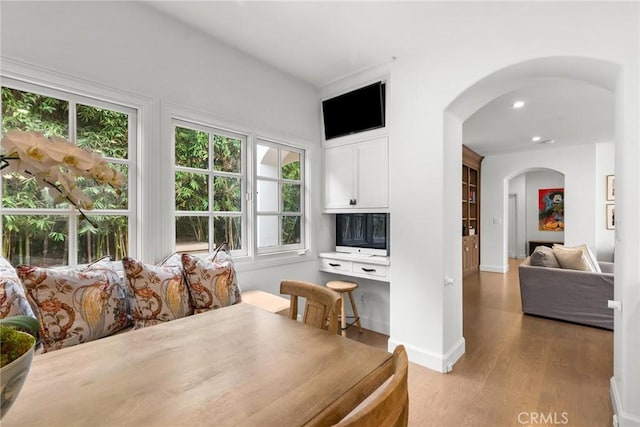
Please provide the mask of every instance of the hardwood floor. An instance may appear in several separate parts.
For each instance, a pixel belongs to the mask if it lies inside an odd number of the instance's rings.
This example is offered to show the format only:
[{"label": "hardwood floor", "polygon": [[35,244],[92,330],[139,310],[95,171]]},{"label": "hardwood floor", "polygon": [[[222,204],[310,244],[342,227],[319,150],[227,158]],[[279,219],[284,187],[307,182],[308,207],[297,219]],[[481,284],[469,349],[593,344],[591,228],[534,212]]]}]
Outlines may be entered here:
[{"label": "hardwood floor", "polygon": [[[521,314],[519,286],[517,276],[517,260],[510,260],[510,273],[504,274],[480,272],[466,277],[464,283],[464,335],[466,342],[466,353],[455,365],[452,373],[442,374],[411,363],[409,369],[409,388],[410,402],[409,425],[419,427],[438,426],[524,426],[558,425],[584,427],[611,426],[613,413],[609,395],[609,381],[613,373],[613,332],[604,330]],[[357,328],[350,328],[347,336],[386,349],[387,336],[368,331],[358,335]]]}]

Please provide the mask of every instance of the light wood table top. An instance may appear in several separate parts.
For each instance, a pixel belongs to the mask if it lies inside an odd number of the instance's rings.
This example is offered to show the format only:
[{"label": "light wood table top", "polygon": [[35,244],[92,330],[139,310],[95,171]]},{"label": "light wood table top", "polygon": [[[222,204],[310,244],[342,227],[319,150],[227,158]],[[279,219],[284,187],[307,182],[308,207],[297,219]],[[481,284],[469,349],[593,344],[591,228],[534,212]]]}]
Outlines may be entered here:
[{"label": "light wood table top", "polygon": [[2,419],[2,426],[155,426],[290,426],[327,424],[326,414],[353,409],[351,399],[343,398],[355,384],[378,381],[370,379],[391,365],[390,353],[305,325],[247,304],[240,304],[36,356],[24,386],[14,405]]}]

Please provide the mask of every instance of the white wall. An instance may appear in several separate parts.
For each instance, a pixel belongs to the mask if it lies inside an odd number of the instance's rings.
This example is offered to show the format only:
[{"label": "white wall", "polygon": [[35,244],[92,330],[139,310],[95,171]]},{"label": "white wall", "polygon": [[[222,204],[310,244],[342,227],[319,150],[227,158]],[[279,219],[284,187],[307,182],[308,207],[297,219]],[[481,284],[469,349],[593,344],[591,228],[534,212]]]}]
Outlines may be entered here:
[{"label": "white wall", "polygon": [[[596,192],[595,145],[584,145],[573,147],[552,149],[543,151],[531,151],[523,153],[486,156],[483,162],[482,177],[481,234],[481,269],[487,271],[508,271],[508,261],[503,245],[507,237],[507,230],[502,223],[496,225],[491,219],[496,218],[502,219],[507,206],[507,195],[504,184],[510,177],[518,175],[524,171],[546,168],[560,172],[544,171],[529,172],[526,176],[526,240],[557,240],[571,246],[585,243],[596,250]],[[538,209],[537,200],[539,188],[565,187],[565,232],[539,231],[537,219]]]},{"label": "white wall", "polygon": [[640,113],[640,67],[638,55],[640,48],[640,30],[638,4],[634,10],[628,13],[635,18],[632,22],[626,21],[621,26],[629,35],[627,40],[629,51],[627,60],[620,59],[624,69],[617,81],[616,88],[615,168],[616,176],[616,219],[615,242],[616,252],[615,283],[614,298],[624,304],[621,311],[614,311],[614,375],[611,381],[611,392],[614,410],[618,415],[620,426],[640,426],[640,335],[638,329],[640,322],[640,233],[640,169],[640,130],[638,124]]},{"label": "white wall", "polygon": [[606,175],[615,175],[615,145],[612,143],[601,143],[596,145],[596,183],[595,187],[596,197],[596,204],[595,208],[596,216],[596,256],[598,260],[605,261],[613,261],[615,241],[615,231],[606,229],[606,204],[615,204],[615,201],[606,201]]},{"label": "white wall", "polygon": [[[563,241],[570,246],[586,243],[596,254],[599,260],[605,261],[612,250],[611,242],[600,236],[606,236],[604,222],[604,188],[605,176],[602,167],[597,167],[600,162],[610,167],[613,155],[613,144],[591,144],[559,149],[554,147],[546,150],[521,153],[488,156],[483,160],[482,181],[481,269],[488,271],[508,271],[508,262],[501,243],[506,240],[508,227],[493,223],[493,218],[503,219],[498,215],[506,209],[507,195],[502,193],[503,180],[518,176],[525,171],[525,196],[526,202],[524,220],[526,224],[525,243],[531,240]],[[565,232],[542,231],[538,230],[538,190],[543,188],[565,188]],[[508,194],[514,193],[510,182]]]},{"label": "white wall", "polygon": [[[319,96],[315,88],[189,28],[138,2],[46,2],[2,2],[1,48],[3,72],[18,69],[28,75],[33,68],[41,67],[37,74],[52,70],[59,80],[80,81],[86,86],[101,87],[149,99],[152,107],[144,113],[152,127],[144,129],[141,154],[142,204],[142,243],[137,254],[131,254],[150,263],[160,260],[173,251],[173,236],[166,232],[172,225],[173,197],[167,189],[172,188],[170,137],[162,127],[163,109],[168,105],[182,106],[210,119],[214,123],[222,123],[242,132],[291,141],[308,149],[308,185],[311,196],[308,221],[311,225],[311,244],[314,250],[321,230],[328,225],[320,213],[320,203]],[[238,265],[240,283],[243,289],[262,288],[277,292],[279,280],[286,277],[315,281],[319,280],[318,263],[313,249],[309,255],[299,257],[300,263],[268,267],[255,271],[256,265]]]}]

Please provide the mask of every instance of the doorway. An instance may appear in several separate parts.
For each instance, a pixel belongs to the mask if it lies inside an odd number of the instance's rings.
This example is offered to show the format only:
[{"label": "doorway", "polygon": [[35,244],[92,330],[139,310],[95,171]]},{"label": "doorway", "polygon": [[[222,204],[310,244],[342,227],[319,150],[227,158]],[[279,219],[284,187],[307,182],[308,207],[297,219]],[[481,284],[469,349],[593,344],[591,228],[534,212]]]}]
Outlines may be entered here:
[{"label": "doorway", "polygon": [[518,221],[517,198],[517,194],[509,194],[508,211],[508,256],[513,259],[518,258],[517,241],[518,243],[517,227]]}]

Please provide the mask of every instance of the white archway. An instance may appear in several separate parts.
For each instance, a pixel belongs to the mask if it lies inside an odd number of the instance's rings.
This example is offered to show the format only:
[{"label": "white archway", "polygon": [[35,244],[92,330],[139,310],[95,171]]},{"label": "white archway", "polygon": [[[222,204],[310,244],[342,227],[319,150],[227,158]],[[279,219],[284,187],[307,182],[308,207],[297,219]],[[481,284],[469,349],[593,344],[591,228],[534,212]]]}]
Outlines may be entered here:
[{"label": "white archway", "polygon": [[[637,122],[638,106],[637,93],[631,94],[637,87],[637,74],[634,78],[628,69],[607,61],[581,57],[548,57],[521,62],[501,69],[479,81],[458,95],[444,111],[443,128],[443,156],[444,168],[453,172],[444,175],[444,194],[458,194],[458,186],[455,173],[461,164],[462,124],[471,114],[491,100],[522,85],[550,77],[575,79],[610,90],[615,95],[615,141],[617,186],[616,215],[616,260],[623,259],[616,264],[615,299],[625,303],[626,310],[616,312],[614,318],[614,375],[611,380],[611,394],[614,411],[620,419],[640,425],[640,419],[634,415],[640,401],[637,397],[640,368],[637,363],[637,351],[633,350],[640,342],[637,332],[639,314],[638,308],[638,261],[629,259],[638,254],[637,237],[638,227],[630,222],[636,221],[639,208],[637,181],[638,135]],[[455,272],[455,280],[462,281],[461,266],[460,241],[452,239],[444,240],[444,271]],[[496,217],[505,218],[508,208],[505,195],[507,191],[505,178],[508,174],[503,171],[499,179],[503,187],[497,191],[501,197],[489,201],[485,200],[486,192],[481,193],[483,206],[491,206],[493,211],[482,213],[484,219]],[[451,312],[452,306],[447,306],[449,319],[444,322],[444,335],[448,335],[447,324],[462,320],[462,303],[460,294],[459,309]],[[458,198],[444,196],[444,212],[454,212],[458,207]],[[458,221],[445,215],[445,233],[453,236],[458,227]],[[502,248],[506,247],[506,229],[503,221],[500,237]],[[577,178],[569,178],[565,186],[577,188],[580,184]],[[484,246],[488,243],[481,225],[481,253],[485,253]],[[486,180],[485,163],[483,167],[483,190]],[[506,248],[501,258],[506,259]],[[562,166],[550,165],[561,170]]]},{"label": "white archway", "polygon": [[[461,161],[462,123],[476,111],[495,98],[524,86],[547,79],[561,78],[575,80],[600,87],[615,93],[620,69],[618,65],[597,59],[578,57],[549,57],[530,60],[508,66],[487,76],[462,92],[449,104],[444,114],[444,163],[446,169],[457,170]],[[491,175],[491,171],[484,162],[482,179],[481,270],[503,272],[508,270],[507,237],[508,233],[506,221],[508,206],[508,188],[506,179],[516,174],[518,170],[540,167],[548,167],[560,171],[568,177],[567,165],[560,162],[536,161],[535,156],[527,156],[530,161],[509,168],[510,164]],[[445,244],[445,251],[451,255],[446,262],[445,271],[461,272],[461,258],[453,254],[461,246],[457,242],[451,245]],[[584,168],[578,168],[574,183],[570,178],[567,184],[579,188],[579,182],[584,182]],[[453,193],[457,195],[456,181],[445,179],[445,194]],[[493,225],[501,226],[498,233],[486,235],[487,220]],[[445,212],[452,212],[457,199],[445,199]],[[595,243],[595,236],[587,236],[574,239]],[[487,255],[495,252],[495,248],[500,248],[500,253],[493,259],[487,260]],[[574,230],[582,230],[584,227],[575,227]],[[518,155],[512,157],[517,159]]]},{"label": "white archway", "polygon": [[505,177],[507,192],[506,197],[509,209],[508,214],[505,218],[505,228],[507,232],[507,246],[508,258],[524,258],[529,254],[531,249],[527,243],[532,240],[557,241],[564,241],[564,231],[552,232],[539,231],[536,226],[538,217],[537,204],[537,190],[541,188],[564,188],[564,173],[553,169],[542,168],[530,168],[519,170]]}]

